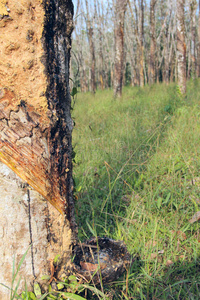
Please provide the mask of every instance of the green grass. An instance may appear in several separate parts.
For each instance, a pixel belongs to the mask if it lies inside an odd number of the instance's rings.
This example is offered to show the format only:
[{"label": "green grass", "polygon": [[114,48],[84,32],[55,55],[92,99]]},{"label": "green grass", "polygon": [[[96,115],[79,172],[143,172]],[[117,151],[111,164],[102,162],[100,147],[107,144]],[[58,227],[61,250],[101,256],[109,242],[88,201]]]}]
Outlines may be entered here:
[{"label": "green grass", "polygon": [[74,109],[72,114],[76,124],[73,133],[73,143],[76,154],[74,167],[75,195],[77,221],[79,228],[79,238],[83,240],[95,234],[124,240],[130,252],[135,259],[129,271],[120,281],[109,286],[108,290],[113,294],[114,299],[198,299],[200,294],[200,261],[199,257],[200,245],[199,226],[198,222],[190,225],[189,221],[195,212],[199,210],[200,178],[199,174],[200,168],[200,80],[188,82],[188,90],[186,99],[181,99],[174,84],[167,86],[161,84],[143,88],[123,88],[123,99],[117,100],[112,99],[112,91],[98,91],[95,96],[88,93],[78,95]]}]

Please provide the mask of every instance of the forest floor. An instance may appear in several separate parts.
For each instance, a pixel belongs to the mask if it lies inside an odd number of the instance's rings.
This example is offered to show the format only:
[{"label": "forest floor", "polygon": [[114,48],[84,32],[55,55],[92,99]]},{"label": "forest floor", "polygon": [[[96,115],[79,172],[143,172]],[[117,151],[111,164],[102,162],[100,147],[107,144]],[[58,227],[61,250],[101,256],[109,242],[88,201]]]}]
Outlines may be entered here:
[{"label": "forest floor", "polygon": [[155,85],[141,89],[137,87],[126,87],[123,91],[123,99],[113,100],[112,90],[98,91],[95,95],[79,93],[76,97],[74,109],[72,115],[75,122],[75,127],[73,133],[73,145],[76,153],[74,167],[75,194],[77,223],[79,228],[79,237],[81,241],[95,235],[106,236],[125,242],[134,260],[129,272],[123,276],[120,280],[105,287],[104,292],[112,294],[114,299],[199,299],[200,291],[200,227],[197,219],[192,218],[200,209],[200,101],[200,80],[188,81],[187,96],[183,99],[180,95],[175,84],[167,86],[163,84]]}]

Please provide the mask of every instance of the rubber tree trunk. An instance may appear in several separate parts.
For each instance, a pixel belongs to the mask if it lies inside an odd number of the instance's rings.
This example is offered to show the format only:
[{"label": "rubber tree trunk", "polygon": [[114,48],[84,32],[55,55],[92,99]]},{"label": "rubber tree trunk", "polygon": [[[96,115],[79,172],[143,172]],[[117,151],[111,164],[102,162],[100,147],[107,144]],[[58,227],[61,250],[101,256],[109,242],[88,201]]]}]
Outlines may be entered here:
[{"label": "rubber tree trunk", "polygon": [[144,41],[143,43],[144,39],[144,4],[143,0],[140,0],[140,10],[139,27],[139,37],[140,41],[138,49],[139,65],[139,73],[140,83],[140,87],[143,87],[144,85]]},{"label": "rubber tree trunk", "polygon": [[124,60],[124,23],[125,13],[127,5],[127,0],[115,0],[115,17],[114,32],[115,48],[114,69],[114,97],[121,97],[122,95],[122,84],[123,80]]},{"label": "rubber tree trunk", "polygon": [[99,86],[102,91],[105,87],[105,73],[104,60],[105,62],[104,56],[105,56],[104,54],[103,39],[105,39],[105,36],[103,35],[104,23],[105,15],[104,17],[103,7],[100,7],[100,5],[99,1],[96,1],[97,11],[99,13],[96,13],[97,23],[98,32],[99,38],[98,36],[99,48]]},{"label": "rubber tree trunk", "polygon": [[96,77],[95,73],[96,71],[96,60],[95,53],[94,36],[94,32],[92,23],[91,18],[89,13],[88,2],[89,1],[85,0],[87,14],[86,12],[86,22],[88,39],[89,43],[90,55],[90,91],[93,93],[97,92],[96,91]]},{"label": "rubber tree trunk", "polygon": [[[0,209],[1,213],[0,224],[0,282],[6,285],[11,286],[13,258],[15,254],[15,268],[26,250],[30,247],[19,274],[26,279],[29,289],[35,280],[40,281],[41,275],[50,274],[51,264],[57,254],[61,255],[60,266],[70,263],[71,246],[76,240],[76,226],[74,218],[72,169],[72,151],[71,136],[73,127],[70,112],[71,102],[69,90],[69,66],[71,42],[71,35],[73,28],[73,5],[71,0],[17,0],[0,0],[0,29],[1,33],[0,48],[0,177]],[[9,299],[8,292],[5,287],[0,285],[0,299]],[[23,280],[19,288],[23,290]]]},{"label": "rubber tree trunk", "polygon": [[150,5],[150,57],[149,62],[150,60],[149,69],[149,83],[150,85],[154,83],[155,83],[156,76],[155,69],[156,50],[156,39],[155,22],[155,9],[156,1],[158,0],[151,0]]},{"label": "rubber tree trunk", "polygon": [[178,83],[180,90],[181,93],[184,94],[186,93],[186,52],[185,33],[185,20],[184,16],[185,0],[178,0],[177,3],[177,52],[178,72]]},{"label": "rubber tree trunk", "polygon": [[200,77],[200,0],[199,0],[198,5],[198,11],[199,9],[198,18],[198,31],[197,29],[198,35],[198,41],[197,56],[197,76]]},{"label": "rubber tree trunk", "polygon": [[190,5],[190,11],[191,29],[191,77],[194,78],[196,77],[196,71],[197,63],[196,46],[196,16],[197,4],[196,0],[191,0]]}]

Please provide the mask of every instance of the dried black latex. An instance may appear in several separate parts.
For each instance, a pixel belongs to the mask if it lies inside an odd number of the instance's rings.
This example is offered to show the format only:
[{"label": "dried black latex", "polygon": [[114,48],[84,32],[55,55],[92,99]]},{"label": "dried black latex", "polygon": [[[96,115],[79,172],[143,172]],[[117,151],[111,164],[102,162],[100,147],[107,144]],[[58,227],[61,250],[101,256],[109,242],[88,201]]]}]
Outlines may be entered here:
[{"label": "dried black latex", "polygon": [[125,245],[122,241],[117,241],[107,238],[108,237],[102,238],[93,238],[75,247],[73,251],[74,261],[74,269],[75,273],[79,275],[83,278],[96,284],[96,285],[100,284],[101,280],[105,284],[113,281],[119,278],[128,268],[130,264],[131,258],[130,254],[129,254]]}]

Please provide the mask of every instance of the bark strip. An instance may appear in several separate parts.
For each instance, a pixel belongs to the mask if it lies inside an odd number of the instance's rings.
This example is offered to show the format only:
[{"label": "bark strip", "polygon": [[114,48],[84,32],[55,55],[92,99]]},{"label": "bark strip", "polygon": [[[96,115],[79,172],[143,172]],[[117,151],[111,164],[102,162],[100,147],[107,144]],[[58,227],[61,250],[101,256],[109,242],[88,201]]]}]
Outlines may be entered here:
[{"label": "bark strip", "polygon": [[63,200],[64,198],[64,206],[63,210],[71,224],[72,228],[76,227],[74,217],[73,191],[72,172],[72,130],[73,128],[70,111],[71,107],[71,101],[69,87],[69,67],[71,43],[71,35],[73,28],[73,18],[72,20],[73,5],[71,0],[54,0],[50,1],[44,0],[45,16],[45,20],[43,36],[44,40],[45,58],[45,64],[47,75],[47,84],[46,97],[48,101],[48,108],[51,113],[50,118],[50,129],[48,135],[48,141],[50,160],[49,176],[51,184],[50,194],[56,195],[58,193]]}]

